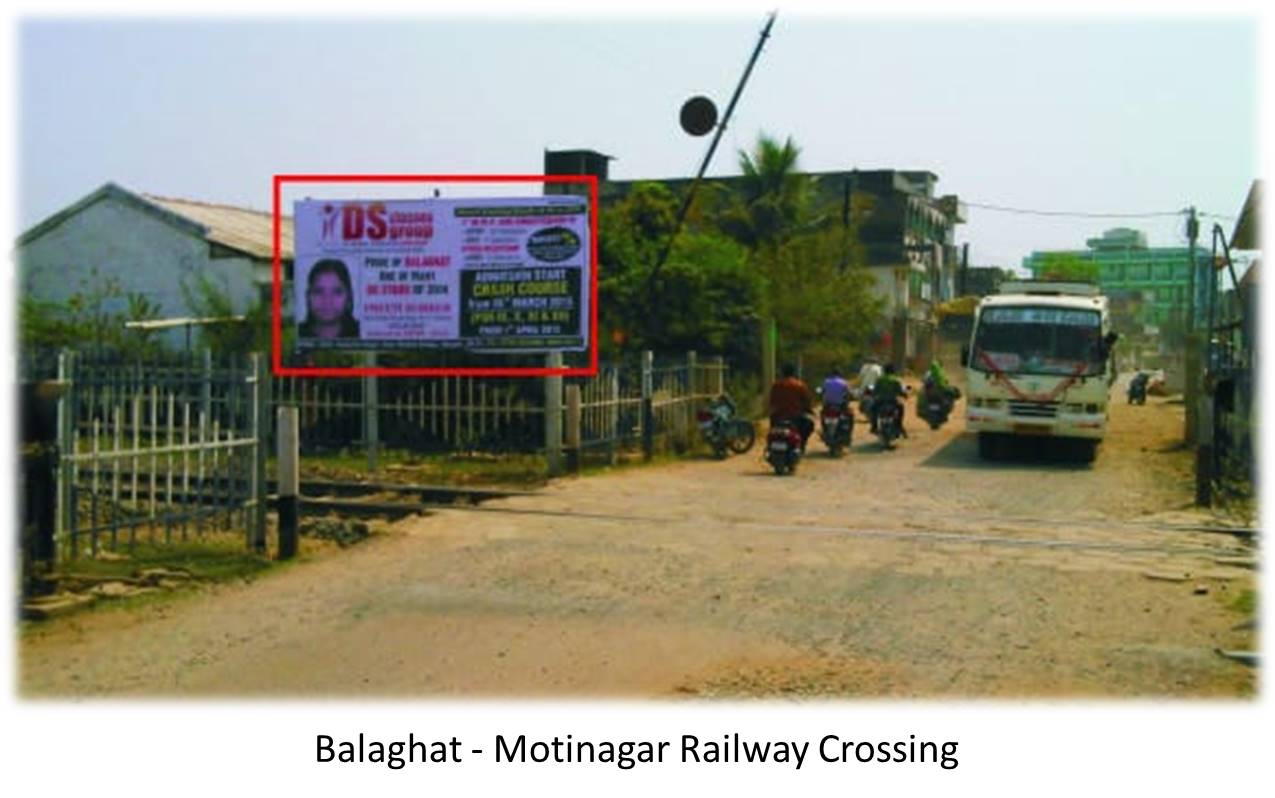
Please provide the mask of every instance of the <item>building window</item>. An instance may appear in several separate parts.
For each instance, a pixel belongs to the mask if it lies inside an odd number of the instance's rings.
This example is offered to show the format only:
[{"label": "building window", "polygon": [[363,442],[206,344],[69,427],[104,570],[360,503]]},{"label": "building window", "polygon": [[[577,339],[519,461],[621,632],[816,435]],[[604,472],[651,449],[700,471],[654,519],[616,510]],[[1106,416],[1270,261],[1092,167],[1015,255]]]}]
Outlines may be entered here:
[{"label": "building window", "polygon": [[1144,281],[1149,279],[1149,267],[1144,264],[1132,264],[1128,266],[1128,279],[1131,281]]}]

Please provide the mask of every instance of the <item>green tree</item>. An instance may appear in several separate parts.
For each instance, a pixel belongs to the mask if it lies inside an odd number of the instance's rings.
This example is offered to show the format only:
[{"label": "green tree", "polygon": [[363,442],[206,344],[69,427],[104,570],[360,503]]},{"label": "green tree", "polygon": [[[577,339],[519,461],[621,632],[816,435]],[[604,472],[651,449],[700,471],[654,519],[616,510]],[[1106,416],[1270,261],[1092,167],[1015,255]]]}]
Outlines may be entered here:
[{"label": "green tree", "polygon": [[1041,263],[1036,273],[1037,279],[1096,283],[1099,281],[1100,269],[1098,264],[1092,260],[1068,253],[1046,253],[1043,257]]},{"label": "green tree", "polygon": [[160,306],[143,293],[126,291],[118,277],[103,274],[94,266],[80,281],[78,289],[63,302],[24,296],[19,300],[19,340],[22,347],[32,349],[81,348],[110,349],[132,357],[144,356],[158,347],[154,331],[127,328],[127,322],[154,320],[159,314]]},{"label": "green tree", "polygon": [[739,244],[712,229],[689,228],[678,237],[657,277],[652,277],[660,255],[674,229],[679,200],[661,183],[638,183],[626,198],[603,210],[599,225],[599,305],[601,349],[605,356],[644,349],[672,352],[690,349],[723,355],[736,363],[757,356],[751,351],[759,309],[765,297],[765,280],[749,263],[749,253]]},{"label": "green tree", "polygon": [[799,171],[800,148],[788,137],[781,146],[775,138],[762,134],[752,153],[740,152],[741,188],[724,206],[719,217],[719,228],[750,249],[752,265],[766,278],[766,296],[760,310],[775,317],[780,339],[780,353],[786,360],[797,357],[820,368],[847,364],[871,337],[881,303],[871,295],[872,280],[864,267],[867,252],[858,239],[857,221],[867,208],[859,200],[843,224],[840,209],[816,205],[816,180]]},{"label": "green tree", "polygon": [[863,264],[862,256],[838,226],[829,227],[803,234],[774,249],[773,257],[764,260],[769,291],[768,306],[776,320],[780,343],[780,354],[783,359],[794,359],[798,356],[816,372],[837,366],[845,368],[857,353],[862,351],[873,334],[883,301],[871,292],[872,279]]},{"label": "green tree", "polygon": [[[190,281],[182,284],[182,290],[186,304],[193,316],[200,318],[226,320],[200,325],[198,329],[199,341],[216,355],[242,354],[254,351],[269,351],[271,344],[271,305],[264,301],[259,301],[245,311],[238,311],[227,291],[207,274],[198,274]],[[230,321],[237,316],[243,316],[242,320]]]},{"label": "green tree", "polygon": [[717,200],[723,206],[718,215],[718,226],[722,231],[750,249],[756,250],[781,244],[793,235],[818,221],[812,217],[815,182],[813,178],[798,171],[799,150],[790,137],[782,144],[772,137],[762,133],[752,153],[740,151],[739,163],[742,174],[737,189],[718,190]]},{"label": "green tree", "polygon": [[679,238],[659,276],[659,301],[651,303],[649,288],[653,262],[642,263],[603,285],[601,307],[604,329],[623,331],[623,346],[612,341],[608,354],[622,350],[694,351],[721,354],[737,364],[755,359],[756,322],[767,291],[764,277],[753,268],[746,251],[731,240],[704,234],[685,234]]},{"label": "green tree", "polygon": [[57,348],[68,345],[76,339],[71,321],[63,311],[63,307],[60,303],[40,299],[24,294],[19,301],[19,339],[21,346],[32,349],[47,348]]},{"label": "green tree", "polygon": [[630,270],[655,263],[673,230],[676,219],[678,201],[670,190],[661,183],[641,182],[636,184],[626,197],[609,208],[604,208],[599,221],[599,258],[602,268],[600,279],[618,278]]}]

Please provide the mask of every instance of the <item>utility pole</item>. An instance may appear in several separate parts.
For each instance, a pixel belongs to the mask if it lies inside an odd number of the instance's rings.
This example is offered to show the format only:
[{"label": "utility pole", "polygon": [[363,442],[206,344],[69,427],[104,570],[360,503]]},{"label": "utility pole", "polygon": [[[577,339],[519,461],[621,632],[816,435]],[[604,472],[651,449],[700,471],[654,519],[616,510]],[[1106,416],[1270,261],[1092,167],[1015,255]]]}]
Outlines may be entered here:
[{"label": "utility pole", "polygon": [[969,247],[969,243],[965,242],[962,247],[962,257],[960,271],[959,288],[957,294],[959,296],[965,296],[968,290]]},{"label": "utility pole", "polygon": [[1187,232],[1189,243],[1188,261],[1191,267],[1188,273],[1189,280],[1188,329],[1193,333],[1196,328],[1196,315],[1197,267],[1195,253],[1199,230],[1199,224],[1195,205],[1188,208]]},{"label": "utility pole", "polygon": [[1184,441],[1192,449],[1197,444],[1198,418],[1197,408],[1201,377],[1200,343],[1197,328],[1196,304],[1197,284],[1196,242],[1198,238],[1199,226],[1195,205],[1188,208],[1187,230],[1188,240],[1188,296],[1187,301],[1184,389],[1185,418]]}]

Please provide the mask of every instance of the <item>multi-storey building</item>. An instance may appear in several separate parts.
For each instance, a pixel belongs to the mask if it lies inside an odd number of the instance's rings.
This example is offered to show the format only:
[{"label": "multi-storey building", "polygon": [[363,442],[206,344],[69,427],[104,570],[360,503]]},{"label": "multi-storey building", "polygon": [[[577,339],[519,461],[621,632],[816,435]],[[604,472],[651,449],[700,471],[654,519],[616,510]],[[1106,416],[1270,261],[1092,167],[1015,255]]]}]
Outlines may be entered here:
[{"label": "multi-storey building", "polygon": [[[1085,250],[1037,251],[1023,260],[1023,266],[1039,278],[1050,265],[1051,258],[1062,255],[1097,264],[1099,283],[1104,293],[1132,309],[1130,321],[1155,329],[1170,323],[1181,323],[1187,316],[1191,280],[1190,267],[1192,260],[1187,247],[1149,247],[1144,232],[1126,228],[1115,228],[1104,232],[1100,238],[1087,239]],[[1210,257],[1209,251],[1197,245],[1194,256],[1196,265],[1197,309],[1206,306],[1204,295]]]}]

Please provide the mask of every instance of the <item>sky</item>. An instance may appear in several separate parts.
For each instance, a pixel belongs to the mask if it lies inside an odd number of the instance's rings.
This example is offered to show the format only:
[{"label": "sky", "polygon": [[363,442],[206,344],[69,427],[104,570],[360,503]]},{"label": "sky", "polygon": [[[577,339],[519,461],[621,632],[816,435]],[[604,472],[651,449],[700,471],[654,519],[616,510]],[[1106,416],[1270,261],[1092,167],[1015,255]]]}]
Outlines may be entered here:
[{"label": "sky", "polygon": [[[266,19],[24,18],[16,26],[18,227],[22,231],[109,181],[143,192],[269,209],[272,173],[540,173],[544,148],[589,148],[612,155],[611,176],[618,179],[688,176],[699,166],[711,137],[692,138],[677,127],[678,109],[687,97],[704,93],[724,109],[761,30],[764,14],[610,17],[415,17],[325,21],[303,17]],[[1194,205],[1229,232],[1258,168],[1258,24],[1255,18],[1041,17],[818,16],[781,12],[710,168],[710,174],[738,174],[738,154],[763,132],[795,140],[807,171],[889,168],[933,171],[941,194],[956,194],[970,206],[956,243],[970,243],[972,264],[1014,266],[1035,249],[1074,249],[1111,226],[1145,229],[1153,247],[1184,243],[1183,217],[1121,218],[1061,217],[993,211],[976,205],[1095,214],[1164,214]]]}]

